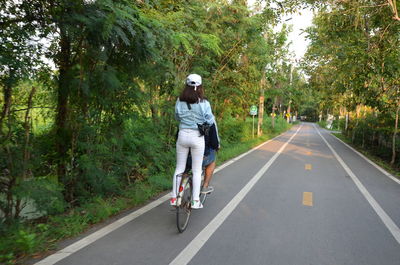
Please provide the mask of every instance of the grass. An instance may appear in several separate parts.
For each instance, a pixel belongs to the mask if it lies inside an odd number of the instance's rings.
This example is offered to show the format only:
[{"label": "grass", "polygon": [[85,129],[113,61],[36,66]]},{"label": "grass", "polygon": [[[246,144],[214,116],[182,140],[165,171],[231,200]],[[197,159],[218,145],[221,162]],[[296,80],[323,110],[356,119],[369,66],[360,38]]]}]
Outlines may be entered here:
[{"label": "grass", "polygon": [[[261,143],[266,141],[276,136],[289,129],[293,124],[288,124],[285,119],[278,117],[275,120],[275,127],[273,130],[271,127],[271,117],[264,117],[263,128],[263,135],[259,137],[256,136],[252,137],[252,124],[253,122],[251,118],[248,118],[245,122],[244,126],[241,139],[240,140],[234,139],[229,142],[225,142],[222,138],[221,148],[218,154],[217,160],[217,164],[220,164],[245,152]],[[257,121],[255,121],[255,135],[257,132]]]},{"label": "grass", "polygon": [[352,144],[350,139],[340,133],[332,133],[334,136],[351,146],[372,161],[390,173],[395,177],[399,179],[400,179],[400,171],[392,167],[389,163],[374,155],[369,152],[368,150],[356,145]]},{"label": "grass", "polygon": [[241,142],[223,149],[218,153],[218,158],[217,163],[220,164],[243,153],[256,146],[280,134],[280,133],[276,132],[278,133],[268,133],[256,138]]},{"label": "grass", "polygon": [[318,121],[317,124],[322,128],[326,129],[327,122],[324,120],[320,120],[322,121]]},{"label": "grass", "polygon": [[[29,258],[39,258],[49,251],[56,249],[58,241],[77,236],[86,231],[93,226],[111,217],[141,205],[163,192],[170,189],[171,185],[171,179],[165,177],[165,173],[160,175],[152,176],[144,181],[136,183],[126,188],[122,196],[108,198],[96,197],[87,202],[82,206],[71,209],[63,214],[52,216],[44,217],[40,219],[22,223],[16,223],[11,226],[0,223],[0,234],[6,236],[0,239],[0,264],[21,264]],[[219,152],[217,160],[218,164],[235,157],[289,129],[292,126],[283,121],[277,122],[274,131],[264,129],[264,136],[252,138],[248,136],[242,141],[227,144]]]}]

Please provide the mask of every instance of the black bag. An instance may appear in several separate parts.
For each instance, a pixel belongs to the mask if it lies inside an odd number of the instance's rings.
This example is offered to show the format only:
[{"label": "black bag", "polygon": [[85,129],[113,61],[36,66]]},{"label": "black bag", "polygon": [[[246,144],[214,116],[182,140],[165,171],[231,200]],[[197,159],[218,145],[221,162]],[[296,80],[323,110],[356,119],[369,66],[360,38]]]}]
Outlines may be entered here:
[{"label": "black bag", "polygon": [[217,151],[218,151],[219,147],[219,141],[215,124],[213,124],[210,126],[209,135],[207,136],[205,136],[205,141],[206,149],[209,148],[213,149]]},{"label": "black bag", "polygon": [[210,129],[210,125],[206,122],[202,123],[204,124],[197,124],[200,134],[201,136],[205,135],[203,136],[208,136],[209,134]]}]

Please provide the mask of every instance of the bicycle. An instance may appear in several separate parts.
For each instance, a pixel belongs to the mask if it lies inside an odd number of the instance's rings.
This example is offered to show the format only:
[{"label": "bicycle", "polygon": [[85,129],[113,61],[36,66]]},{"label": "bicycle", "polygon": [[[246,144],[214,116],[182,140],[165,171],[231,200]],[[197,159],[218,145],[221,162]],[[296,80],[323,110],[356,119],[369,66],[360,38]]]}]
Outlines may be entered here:
[{"label": "bicycle", "polygon": [[[176,211],[176,222],[179,233],[183,233],[186,229],[191,215],[192,188],[193,190],[192,178],[192,174],[187,173],[183,173],[176,176],[181,178],[180,183],[177,188],[178,194],[177,192]],[[200,193],[200,200],[203,205],[208,195]]]}]

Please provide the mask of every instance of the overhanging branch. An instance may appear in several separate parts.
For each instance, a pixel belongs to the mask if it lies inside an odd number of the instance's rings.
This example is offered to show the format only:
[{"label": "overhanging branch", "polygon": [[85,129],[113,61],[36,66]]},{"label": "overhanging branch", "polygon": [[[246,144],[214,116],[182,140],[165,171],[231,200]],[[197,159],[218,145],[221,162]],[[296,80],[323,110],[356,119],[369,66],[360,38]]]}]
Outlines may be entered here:
[{"label": "overhanging branch", "polygon": [[396,0],[388,0],[388,2],[391,7],[393,14],[394,14],[393,19],[398,20],[396,21],[400,21],[400,17],[398,16],[398,12],[397,7]]}]

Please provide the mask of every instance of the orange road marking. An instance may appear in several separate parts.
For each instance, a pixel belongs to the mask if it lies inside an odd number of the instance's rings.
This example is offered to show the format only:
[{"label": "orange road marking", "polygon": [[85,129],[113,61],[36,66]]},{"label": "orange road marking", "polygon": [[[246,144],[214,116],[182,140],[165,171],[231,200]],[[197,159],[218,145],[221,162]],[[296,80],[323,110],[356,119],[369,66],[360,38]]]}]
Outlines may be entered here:
[{"label": "orange road marking", "polygon": [[308,206],[313,206],[313,196],[312,192],[303,192],[303,205]]}]

